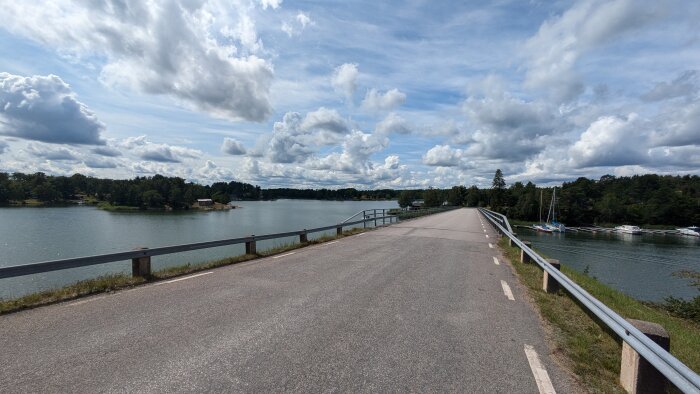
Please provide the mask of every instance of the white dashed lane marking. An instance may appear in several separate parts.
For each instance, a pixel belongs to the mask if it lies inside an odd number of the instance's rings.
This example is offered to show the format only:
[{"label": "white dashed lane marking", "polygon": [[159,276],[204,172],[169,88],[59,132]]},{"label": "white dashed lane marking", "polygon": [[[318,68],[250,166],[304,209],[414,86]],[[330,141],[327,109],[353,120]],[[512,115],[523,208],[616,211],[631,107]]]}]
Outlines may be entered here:
[{"label": "white dashed lane marking", "polygon": [[509,300],[514,300],[514,298],[511,290],[508,284],[503,280],[501,280],[501,283],[503,290],[504,293]]},{"label": "white dashed lane marking", "polygon": [[499,260],[495,257],[493,257],[493,261],[495,265],[500,265]]},{"label": "white dashed lane marking", "polygon": [[292,252],[284,254],[280,255],[274,256],[271,258],[276,259],[288,256],[295,254],[295,252]]},{"label": "white dashed lane marking", "polygon": [[543,367],[537,354],[533,346],[525,344],[524,346],[524,350],[539,390],[539,394],[556,394],[547,372],[545,368]]},{"label": "white dashed lane marking", "polygon": [[186,277],[175,279],[167,281],[156,283],[153,285],[155,286],[173,283],[190,279],[210,274],[214,273],[212,272],[214,271],[210,271],[208,272],[202,273],[188,276]]},{"label": "white dashed lane marking", "polygon": [[489,243],[489,248],[493,248],[492,249],[494,248],[493,244]]}]

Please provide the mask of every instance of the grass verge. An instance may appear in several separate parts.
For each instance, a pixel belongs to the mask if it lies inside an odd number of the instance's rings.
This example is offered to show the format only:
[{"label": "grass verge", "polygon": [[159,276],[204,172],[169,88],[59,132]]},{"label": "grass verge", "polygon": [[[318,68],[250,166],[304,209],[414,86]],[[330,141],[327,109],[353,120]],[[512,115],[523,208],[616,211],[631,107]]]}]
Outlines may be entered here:
[{"label": "grass verge", "polygon": [[[620,356],[622,343],[619,337],[603,328],[594,317],[589,315],[562,289],[556,294],[547,294],[542,289],[542,270],[535,264],[523,264],[519,262],[519,249],[508,246],[507,238],[503,237],[498,243],[506,255],[537,306],[543,319],[551,330],[556,353],[562,354],[567,365],[578,377],[583,386],[593,393],[620,393],[624,392],[619,383]],[[691,321],[671,316],[663,309],[643,303],[605,285],[593,278],[568,268],[562,263],[562,272],[592,295],[623,317],[655,322],[663,326],[668,332],[671,338],[671,353],[690,368],[696,371],[700,371],[700,325]]]},{"label": "grass verge", "polygon": [[[60,288],[31,294],[14,299],[4,300],[0,299],[0,315],[36,307],[74,299],[94,294],[108,292],[127,288],[146,283],[145,279],[122,274],[100,276],[94,279],[85,280]],[[191,263],[167,268],[153,272],[151,282],[234,264],[276,254],[357,234],[371,229],[354,228],[343,232],[342,236],[324,236],[310,240],[306,243],[287,243],[261,251],[256,254],[247,254],[199,263]]]}]

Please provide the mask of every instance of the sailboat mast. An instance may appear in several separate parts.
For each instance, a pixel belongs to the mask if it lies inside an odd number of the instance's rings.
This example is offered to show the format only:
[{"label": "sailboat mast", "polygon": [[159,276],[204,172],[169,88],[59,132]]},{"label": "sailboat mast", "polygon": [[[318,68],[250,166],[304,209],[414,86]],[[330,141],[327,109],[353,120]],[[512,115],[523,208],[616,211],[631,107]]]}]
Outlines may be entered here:
[{"label": "sailboat mast", "polygon": [[555,186],[553,190],[552,205],[552,222],[556,222],[556,188]]},{"label": "sailboat mast", "polygon": [[541,194],[539,210],[539,222],[542,223],[542,214],[543,196],[543,190],[541,190]]}]

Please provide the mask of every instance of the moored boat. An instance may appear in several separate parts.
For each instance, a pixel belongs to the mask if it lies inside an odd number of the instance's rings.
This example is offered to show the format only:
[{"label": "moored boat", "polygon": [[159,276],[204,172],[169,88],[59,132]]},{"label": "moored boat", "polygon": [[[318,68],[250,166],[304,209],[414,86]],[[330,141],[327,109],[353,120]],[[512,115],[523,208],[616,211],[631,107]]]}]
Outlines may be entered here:
[{"label": "moored boat", "polygon": [[692,227],[681,228],[677,228],[677,231],[682,235],[700,237],[700,227],[696,226],[690,226]]},{"label": "moored boat", "polygon": [[642,234],[642,230],[638,226],[628,225],[621,225],[623,226],[619,226],[615,227],[615,231],[620,233],[631,234]]}]

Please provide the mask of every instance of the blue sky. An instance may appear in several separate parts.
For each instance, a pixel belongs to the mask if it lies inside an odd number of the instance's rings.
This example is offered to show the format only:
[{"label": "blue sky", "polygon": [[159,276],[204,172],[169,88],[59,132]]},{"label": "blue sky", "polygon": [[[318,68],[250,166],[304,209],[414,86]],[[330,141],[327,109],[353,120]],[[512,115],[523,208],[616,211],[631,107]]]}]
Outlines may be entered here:
[{"label": "blue sky", "polygon": [[6,2],[0,9],[5,24],[0,29],[0,171],[42,172],[66,175],[77,172],[100,177],[125,178],[161,173],[203,183],[236,180],[272,187],[313,187],[402,188],[462,185],[488,186],[497,167],[502,169],[509,183],[520,180],[552,185],[585,176],[644,174],[700,174],[700,3],[693,1],[588,0],[574,1],[425,1],[383,2],[369,1],[195,0],[163,1],[97,0],[86,2],[62,0],[47,2]]}]

